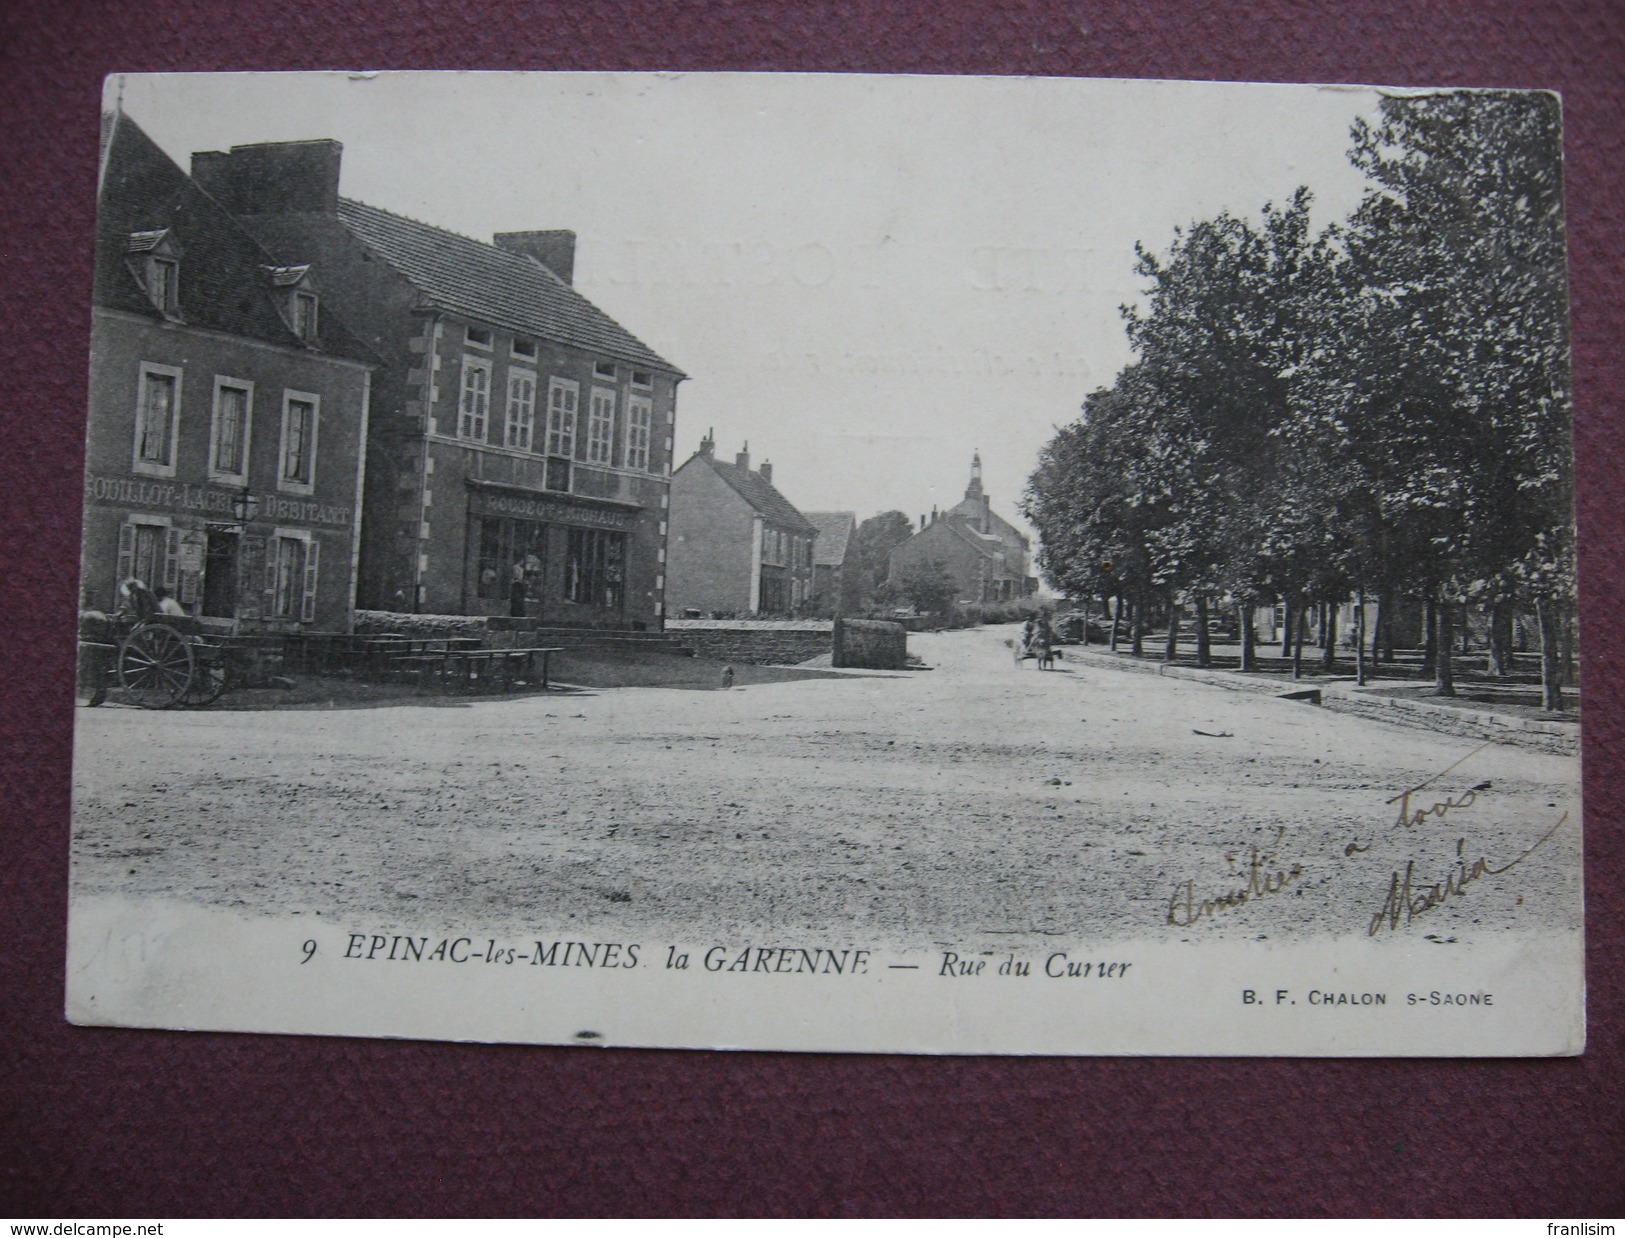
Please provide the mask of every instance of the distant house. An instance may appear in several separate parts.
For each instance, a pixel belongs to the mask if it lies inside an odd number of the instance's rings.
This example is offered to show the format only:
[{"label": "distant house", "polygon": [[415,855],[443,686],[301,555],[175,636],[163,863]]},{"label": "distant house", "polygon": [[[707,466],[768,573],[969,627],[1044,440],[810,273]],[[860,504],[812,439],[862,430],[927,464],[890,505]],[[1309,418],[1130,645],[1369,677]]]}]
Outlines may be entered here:
[{"label": "distant house", "polygon": [[563,624],[657,627],[664,613],[665,549],[675,399],[684,374],[572,289],[575,235],[567,231],[501,233],[491,245],[339,196],[341,144],[326,140],[253,145],[193,155],[193,173],[280,261],[315,261],[324,273],[324,296],[378,351],[360,566],[362,604],[387,609],[526,616]]},{"label": "distant house", "polygon": [[982,468],[979,453],[973,456],[970,481],[963,501],[940,514],[934,511],[929,521],[922,517],[920,529],[906,541],[893,548],[889,557],[889,579],[895,584],[911,572],[940,562],[957,582],[960,603],[1001,602],[1028,596],[1036,591],[1038,581],[1030,575],[1030,539],[994,512],[982,485]]},{"label": "distant house", "polygon": [[814,544],[819,530],[772,485],[772,464],[765,462],[753,472],[748,451],[741,451],[732,464],[717,459],[709,432],[697,451],[671,478],[671,522],[667,593],[673,617],[687,613],[791,615],[804,613],[812,601]]},{"label": "distant house", "polygon": [[854,512],[808,512],[805,517],[819,529],[814,548],[814,566],[811,604],[822,613],[842,616],[855,613],[862,603],[858,564],[847,564],[857,525]]},{"label": "distant house", "polygon": [[169,591],[188,615],[245,628],[346,630],[350,623],[373,354],[330,306],[331,272],[308,250],[275,259],[125,114],[105,119],[97,227],[81,584],[85,604],[112,610],[120,583],[129,577]]}]

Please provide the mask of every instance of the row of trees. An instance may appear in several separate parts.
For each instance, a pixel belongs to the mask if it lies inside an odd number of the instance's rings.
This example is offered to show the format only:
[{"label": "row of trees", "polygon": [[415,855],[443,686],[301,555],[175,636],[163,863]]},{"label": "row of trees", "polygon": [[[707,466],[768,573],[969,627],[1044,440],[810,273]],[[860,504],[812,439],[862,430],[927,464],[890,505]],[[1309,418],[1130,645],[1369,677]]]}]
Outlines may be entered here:
[{"label": "row of trees", "polygon": [[[1451,638],[1463,606],[1487,613],[1492,670],[1510,667],[1512,615],[1523,607],[1539,618],[1546,708],[1561,709],[1558,635],[1573,619],[1572,470],[1559,102],[1553,96],[1504,92],[1453,92],[1383,101],[1376,123],[1356,122],[1349,157],[1368,177],[1368,190],[1349,220],[1315,233],[1307,188],[1252,222],[1226,213],[1178,230],[1164,255],[1138,248],[1138,272],[1148,281],[1144,307],[1123,309],[1134,360],[1044,450],[1025,497],[1025,514],[1041,535],[1040,563],[1051,583],[1075,596],[1114,595],[1140,607],[1194,605],[1203,632],[1209,601],[1224,599],[1242,610],[1283,601],[1296,614],[1336,601],[1422,601],[1439,692],[1452,693]],[[1244,667],[1251,665],[1250,622],[1242,622]],[[1361,632],[1359,674],[1365,678],[1366,633]]]}]

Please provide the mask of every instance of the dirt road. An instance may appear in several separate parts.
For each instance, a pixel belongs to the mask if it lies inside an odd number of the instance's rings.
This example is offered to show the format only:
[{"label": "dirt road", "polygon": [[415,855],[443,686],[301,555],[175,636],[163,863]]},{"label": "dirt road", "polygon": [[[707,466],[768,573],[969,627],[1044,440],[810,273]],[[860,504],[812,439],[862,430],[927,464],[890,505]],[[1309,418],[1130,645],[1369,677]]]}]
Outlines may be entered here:
[{"label": "dirt road", "polygon": [[[910,637],[931,672],[784,683],[713,692],[648,689],[337,711],[148,713],[120,707],[78,711],[74,845],[76,891],[175,898],[366,927],[495,931],[628,929],[675,939],[816,935],[820,940],[1041,942],[1053,934],[1074,938],[1288,938],[1385,933],[1449,943],[1512,928],[1577,926],[1580,840],[1577,761],[1334,715],[1309,705],[1097,668],[1014,669],[1000,628]],[[1387,923],[1396,876],[1409,870],[1418,889],[1474,872],[1440,903]],[[1393,797],[1440,774],[1409,802],[1413,824],[1400,825]]]}]

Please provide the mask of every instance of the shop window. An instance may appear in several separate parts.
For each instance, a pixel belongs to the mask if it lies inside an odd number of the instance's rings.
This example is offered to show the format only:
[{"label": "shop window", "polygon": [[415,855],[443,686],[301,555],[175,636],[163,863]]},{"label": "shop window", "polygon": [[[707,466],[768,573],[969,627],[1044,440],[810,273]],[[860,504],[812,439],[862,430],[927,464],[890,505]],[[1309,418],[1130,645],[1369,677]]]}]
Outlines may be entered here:
[{"label": "shop window", "polygon": [[479,598],[490,601],[513,600],[515,584],[524,585],[524,597],[538,597],[542,593],[544,574],[546,526],[541,523],[503,518],[486,517],[479,520],[476,592]]},{"label": "shop window", "polygon": [[624,579],[624,534],[598,529],[570,528],[567,540],[565,594],[570,601],[617,611],[622,603]]}]

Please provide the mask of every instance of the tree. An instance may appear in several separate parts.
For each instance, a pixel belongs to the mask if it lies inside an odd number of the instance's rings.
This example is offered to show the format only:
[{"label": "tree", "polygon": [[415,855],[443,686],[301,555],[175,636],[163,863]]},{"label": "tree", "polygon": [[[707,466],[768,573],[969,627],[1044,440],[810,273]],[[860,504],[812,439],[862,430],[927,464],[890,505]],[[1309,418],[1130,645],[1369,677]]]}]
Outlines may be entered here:
[{"label": "tree", "polygon": [[874,598],[889,574],[889,555],[891,550],[912,536],[914,528],[907,515],[900,511],[892,510],[870,517],[859,524],[854,534],[850,551],[860,578],[863,598]]},{"label": "tree", "polygon": [[942,560],[930,560],[909,565],[896,583],[897,592],[919,612],[943,618],[951,615],[958,597],[958,583]]},{"label": "tree", "polygon": [[[1343,357],[1348,411],[1366,445],[1376,448],[1371,477],[1394,562],[1388,566],[1433,605],[1439,691],[1450,693],[1450,617],[1463,603],[1476,602],[1493,613],[1520,591],[1542,614],[1543,641],[1564,641],[1572,618],[1572,466],[1559,104],[1553,95],[1463,91],[1383,100],[1377,124],[1356,123],[1350,157],[1373,182],[1349,226],[1348,258],[1363,292],[1354,308],[1359,329]],[[1560,708],[1559,662],[1548,648],[1543,659],[1547,708]]]}]

